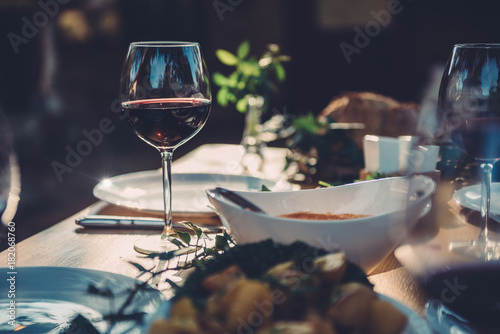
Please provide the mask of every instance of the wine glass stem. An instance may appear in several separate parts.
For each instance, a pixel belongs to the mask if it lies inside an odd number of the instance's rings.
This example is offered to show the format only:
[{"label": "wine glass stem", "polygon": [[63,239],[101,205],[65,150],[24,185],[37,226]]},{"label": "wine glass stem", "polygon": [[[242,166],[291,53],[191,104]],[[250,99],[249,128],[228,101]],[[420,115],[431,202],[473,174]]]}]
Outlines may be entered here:
[{"label": "wine glass stem", "polygon": [[172,231],[172,198],[171,175],[171,164],[172,160],[173,150],[161,150],[162,165],[163,185],[163,192],[164,214],[164,220],[165,224],[161,236],[161,240],[167,239],[169,235]]},{"label": "wine glass stem", "polygon": [[489,236],[488,226],[489,218],[491,189],[491,183],[493,164],[489,162],[485,162],[481,164],[482,175],[481,198],[481,218],[480,233],[478,237],[478,241],[485,244],[488,242]]}]

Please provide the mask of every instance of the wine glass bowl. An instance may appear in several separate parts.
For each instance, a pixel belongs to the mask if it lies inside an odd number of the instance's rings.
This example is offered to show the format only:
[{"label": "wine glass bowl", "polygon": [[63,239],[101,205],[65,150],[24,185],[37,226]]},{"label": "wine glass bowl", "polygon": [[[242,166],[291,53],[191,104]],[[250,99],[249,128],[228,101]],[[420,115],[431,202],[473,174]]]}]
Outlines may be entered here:
[{"label": "wine glass bowl", "polygon": [[210,104],[209,100],[199,99],[172,98],[168,99],[141,100],[123,103],[123,111],[127,118],[129,125],[133,128],[135,132],[142,140],[160,150],[165,149],[178,147],[191,138],[198,132],[206,121]]},{"label": "wine glass bowl", "polygon": [[437,136],[440,141],[451,140],[467,154],[479,161],[482,173],[481,180],[481,223],[479,236],[476,240],[453,241],[449,246],[450,250],[487,261],[500,259],[500,244],[496,241],[490,239],[488,228],[490,205],[490,192],[493,165],[500,157],[500,44],[457,44],[454,48],[444,73],[439,92],[439,108],[441,112],[440,127]]},{"label": "wine glass bowl", "polygon": [[197,134],[205,124],[210,113],[211,97],[209,76],[198,43],[190,42],[131,42],[122,70],[120,89],[120,99],[123,116],[138,137],[161,152],[163,177],[163,194],[165,226],[160,238],[156,240],[142,240],[141,244],[136,243],[135,249],[140,252],[146,253],[167,251],[172,245],[167,241],[172,229],[172,199],[170,166],[174,150]]}]

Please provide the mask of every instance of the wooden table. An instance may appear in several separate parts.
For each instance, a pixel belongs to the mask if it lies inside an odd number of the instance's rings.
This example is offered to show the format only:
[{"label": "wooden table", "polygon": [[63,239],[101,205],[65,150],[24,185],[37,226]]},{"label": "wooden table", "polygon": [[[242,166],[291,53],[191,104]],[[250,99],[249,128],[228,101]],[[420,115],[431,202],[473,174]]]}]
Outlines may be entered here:
[{"label": "wooden table", "polygon": [[[132,246],[135,240],[147,234],[158,234],[158,231],[84,229],[75,224],[75,218],[95,209],[94,205],[23,241],[16,245],[16,266],[63,266],[102,270],[134,277],[138,274],[138,270],[127,262],[140,262],[145,267],[154,265],[153,261],[135,252]],[[477,234],[477,226],[465,223],[463,210],[453,209],[448,202],[451,197],[450,189],[447,188],[437,193],[431,212],[416,228],[409,236],[409,243],[399,248],[392,254],[370,273],[369,279],[375,286],[376,291],[400,302],[423,315],[425,303],[429,298],[415,278],[400,262],[401,261],[415,272],[424,269],[416,250],[430,244],[436,253],[445,254],[444,246],[449,239],[459,235],[468,238],[474,238]],[[191,172],[203,170],[207,172],[238,173],[238,146],[205,145],[175,162],[173,171]],[[284,162],[282,150],[270,150],[268,163],[263,170],[272,177],[278,177]],[[137,211],[122,208],[98,202],[101,213],[129,215],[139,215]],[[7,266],[7,250],[0,254],[0,266]],[[434,254],[436,261],[432,264],[439,265],[438,259],[444,258]],[[203,224],[203,220],[192,219],[196,223]],[[440,227],[435,225],[438,220],[445,226]]]}]

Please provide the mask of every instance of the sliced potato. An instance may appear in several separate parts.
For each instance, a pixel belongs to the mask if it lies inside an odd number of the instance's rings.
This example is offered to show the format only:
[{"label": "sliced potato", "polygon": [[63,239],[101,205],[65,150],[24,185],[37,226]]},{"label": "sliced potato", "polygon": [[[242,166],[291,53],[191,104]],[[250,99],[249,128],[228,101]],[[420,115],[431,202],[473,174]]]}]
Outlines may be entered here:
[{"label": "sliced potato", "polygon": [[215,292],[208,298],[206,306],[206,312],[208,315],[223,319],[225,321],[226,316],[228,311],[231,306],[232,302],[237,298],[237,294],[240,287],[243,283],[244,285],[247,280],[245,279],[240,279],[231,282],[228,286]]},{"label": "sliced potato", "polygon": [[263,334],[397,334],[406,324],[406,317],[390,304],[380,301],[371,287],[355,282],[341,284],[345,279],[349,264],[344,252],[336,252],[317,257],[309,256],[299,263],[291,260],[275,265],[258,279],[248,279],[238,265],[233,265],[219,272],[208,275],[202,273],[194,282],[204,290],[200,302],[206,302],[202,311],[195,308],[192,301],[198,297],[178,298],[174,303],[170,311],[170,319],[155,323],[149,334],[222,334],[250,333]]},{"label": "sliced potato", "polygon": [[269,323],[270,318],[273,314],[274,306],[271,299],[271,292],[267,284],[259,281],[245,279],[238,282],[227,312],[225,329],[231,333],[237,332],[239,328],[244,331],[248,328],[257,329]]}]

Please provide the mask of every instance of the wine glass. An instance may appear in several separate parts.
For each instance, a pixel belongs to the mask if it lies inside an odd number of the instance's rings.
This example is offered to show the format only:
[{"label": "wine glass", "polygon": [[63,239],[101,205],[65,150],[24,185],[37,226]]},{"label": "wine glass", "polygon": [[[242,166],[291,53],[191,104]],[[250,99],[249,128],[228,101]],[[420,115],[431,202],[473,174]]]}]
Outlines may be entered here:
[{"label": "wine glass", "polygon": [[134,246],[135,250],[142,253],[164,252],[176,247],[168,240],[173,231],[172,226],[172,206],[171,163],[174,150],[198,133],[206,122],[210,112],[211,104],[211,96],[209,75],[204,62],[199,44],[194,42],[159,42],[139,42],[131,43],[125,60],[121,76],[120,97],[122,113],[137,136],[160,151],[162,162],[164,215],[165,225],[160,238],[145,238],[138,241]]},{"label": "wine glass", "polygon": [[488,228],[490,205],[490,191],[493,165],[500,157],[500,44],[478,44],[472,43],[455,45],[442,78],[439,95],[439,107],[442,113],[441,118],[445,129],[444,133],[465,152],[480,162],[481,172],[481,220],[479,236],[474,240],[452,241],[449,246],[449,250],[486,261],[500,259],[500,243],[490,239]]}]

